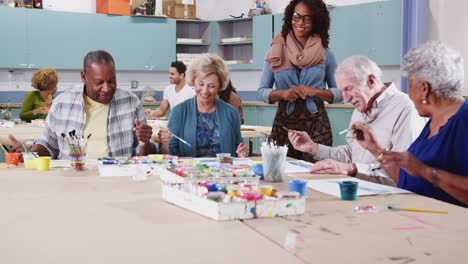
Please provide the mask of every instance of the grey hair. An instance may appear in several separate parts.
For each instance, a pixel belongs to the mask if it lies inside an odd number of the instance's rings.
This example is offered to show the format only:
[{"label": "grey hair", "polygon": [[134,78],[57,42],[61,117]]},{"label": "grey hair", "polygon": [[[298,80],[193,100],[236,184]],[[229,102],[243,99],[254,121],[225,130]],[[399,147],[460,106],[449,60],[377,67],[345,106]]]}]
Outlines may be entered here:
[{"label": "grey hair", "polygon": [[191,62],[188,71],[187,69],[187,74],[189,82],[189,85],[194,86],[194,82],[196,78],[203,78],[209,75],[214,74],[218,77],[220,86],[219,91],[226,89],[229,81],[229,73],[226,65],[222,59],[218,56],[210,53],[205,53]]},{"label": "grey hair", "polygon": [[463,88],[464,78],[464,60],[459,52],[449,47],[440,41],[429,41],[424,44],[416,48],[411,49],[403,58],[402,69],[402,74],[407,77],[412,79],[417,82],[426,82],[430,84],[432,90],[436,96],[449,99],[461,94]]},{"label": "grey hair", "polygon": [[111,54],[106,51],[102,50],[95,50],[97,51],[92,51],[88,52],[84,58],[83,65],[83,70],[86,71],[86,69],[90,67],[93,63],[97,62],[100,64],[108,64],[113,63],[111,64],[115,67],[114,59],[113,58]]},{"label": "grey hair", "polygon": [[355,55],[347,58],[343,60],[337,68],[335,74],[335,79],[344,79],[354,77],[358,79],[362,83],[367,82],[369,75],[373,74],[380,83],[383,75],[382,71],[375,62],[369,59],[368,57],[360,55]]}]

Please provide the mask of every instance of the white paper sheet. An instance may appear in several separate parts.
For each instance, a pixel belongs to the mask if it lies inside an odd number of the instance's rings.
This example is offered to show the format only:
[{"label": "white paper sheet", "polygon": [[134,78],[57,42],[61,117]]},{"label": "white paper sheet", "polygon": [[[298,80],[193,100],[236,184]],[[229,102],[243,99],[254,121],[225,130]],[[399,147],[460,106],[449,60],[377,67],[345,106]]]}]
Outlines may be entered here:
[{"label": "white paper sheet", "polygon": [[354,181],[359,182],[358,187],[357,196],[362,196],[384,194],[412,193],[411,192],[403,189],[374,183],[354,178],[340,178],[336,179],[312,180],[308,181],[307,187],[321,192],[339,197],[341,197],[339,185],[339,182],[344,181]]},{"label": "white paper sheet", "polygon": [[309,173],[310,171],[310,167],[314,164],[312,163],[301,160],[297,160],[295,161],[289,161],[286,163],[285,172],[286,173]]}]

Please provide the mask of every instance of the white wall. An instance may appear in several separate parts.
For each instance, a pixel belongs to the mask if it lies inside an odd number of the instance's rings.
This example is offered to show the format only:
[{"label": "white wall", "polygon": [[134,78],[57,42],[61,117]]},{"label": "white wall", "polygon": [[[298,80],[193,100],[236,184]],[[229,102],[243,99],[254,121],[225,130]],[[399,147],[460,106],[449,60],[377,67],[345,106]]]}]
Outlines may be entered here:
[{"label": "white wall", "polygon": [[440,40],[461,52],[461,53],[465,60],[465,85],[464,96],[468,96],[468,83],[467,79],[468,77],[467,73],[468,65],[468,34],[465,26],[468,24],[468,17],[466,14],[466,10],[468,10],[468,1],[464,0],[430,0],[430,29],[429,38],[432,40]]},{"label": "white wall", "polygon": [[79,12],[84,13],[95,13],[96,9],[96,1],[94,0],[43,0],[43,5],[45,9],[61,11]]},{"label": "white wall", "polygon": [[[202,19],[209,20],[219,20],[223,19],[230,18],[230,15],[239,16],[243,13],[247,16],[251,7],[252,9],[256,0],[197,0],[197,16]],[[282,13],[284,12],[285,7],[289,4],[290,0],[264,0],[261,2],[265,2],[267,7],[273,14]],[[324,0],[327,4],[339,6],[349,5],[372,2],[381,1],[383,0]]]}]

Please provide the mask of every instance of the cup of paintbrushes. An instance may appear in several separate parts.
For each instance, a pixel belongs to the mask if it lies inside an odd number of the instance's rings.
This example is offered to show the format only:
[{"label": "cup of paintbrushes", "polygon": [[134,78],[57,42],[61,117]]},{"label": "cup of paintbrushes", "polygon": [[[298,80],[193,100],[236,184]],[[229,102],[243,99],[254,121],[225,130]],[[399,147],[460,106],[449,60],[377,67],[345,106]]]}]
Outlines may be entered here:
[{"label": "cup of paintbrushes", "polygon": [[86,152],[79,148],[74,148],[76,149],[71,149],[69,153],[70,164],[72,168],[76,171],[83,171],[85,167],[86,153]]},{"label": "cup of paintbrushes", "polygon": [[266,144],[262,143],[261,152],[263,163],[263,172],[265,181],[274,182],[281,182],[283,179],[283,175],[285,170],[286,164],[287,146],[277,146],[273,144]]},{"label": "cup of paintbrushes", "polygon": [[82,137],[80,138],[77,134],[76,136],[75,130],[73,130],[69,132],[70,139],[69,144],[70,142],[69,148],[70,152],[69,153],[70,164],[72,168],[76,171],[83,171],[85,167],[86,153],[86,149],[87,143],[91,135],[92,134],[89,134],[86,140]]}]

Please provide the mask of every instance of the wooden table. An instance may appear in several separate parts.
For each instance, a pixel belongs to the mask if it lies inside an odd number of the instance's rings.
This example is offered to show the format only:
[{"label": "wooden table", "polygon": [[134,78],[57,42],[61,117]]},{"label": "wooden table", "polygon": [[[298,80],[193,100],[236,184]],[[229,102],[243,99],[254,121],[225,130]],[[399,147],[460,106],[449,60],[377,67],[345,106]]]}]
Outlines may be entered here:
[{"label": "wooden table", "polygon": [[[10,134],[15,136],[19,140],[23,141],[34,140],[42,136],[44,127],[34,126],[30,124],[18,124],[11,128],[6,128],[0,127],[0,143],[7,146],[11,146],[13,143],[8,137]],[[253,138],[261,138],[270,135],[271,131],[271,127],[259,126],[242,126],[241,133],[243,138],[248,138],[249,140],[250,155],[252,155],[252,144]],[[152,138],[157,142],[159,142],[158,132],[161,127],[167,127],[167,122],[160,122],[151,124],[153,130],[153,134]]]},{"label": "wooden table", "polygon": [[[307,189],[307,214],[300,216],[267,218],[238,221],[217,222],[163,201],[161,197],[160,180],[154,176],[143,182],[135,182],[127,177],[98,177],[95,168],[80,173],[61,168],[46,172],[18,168],[0,170],[0,263],[237,263],[452,263],[463,263],[468,256],[468,209],[412,194],[359,197],[357,201],[342,201],[338,198]],[[384,210],[386,204],[398,204],[407,207],[449,211],[449,214],[405,212],[392,212]],[[377,213],[361,214],[353,211],[355,205],[376,205],[381,211]],[[283,248],[286,237],[292,233],[297,234],[298,238],[294,253]],[[292,175],[304,179],[337,178],[330,175]],[[283,190],[288,183],[284,182],[276,185]]]}]

